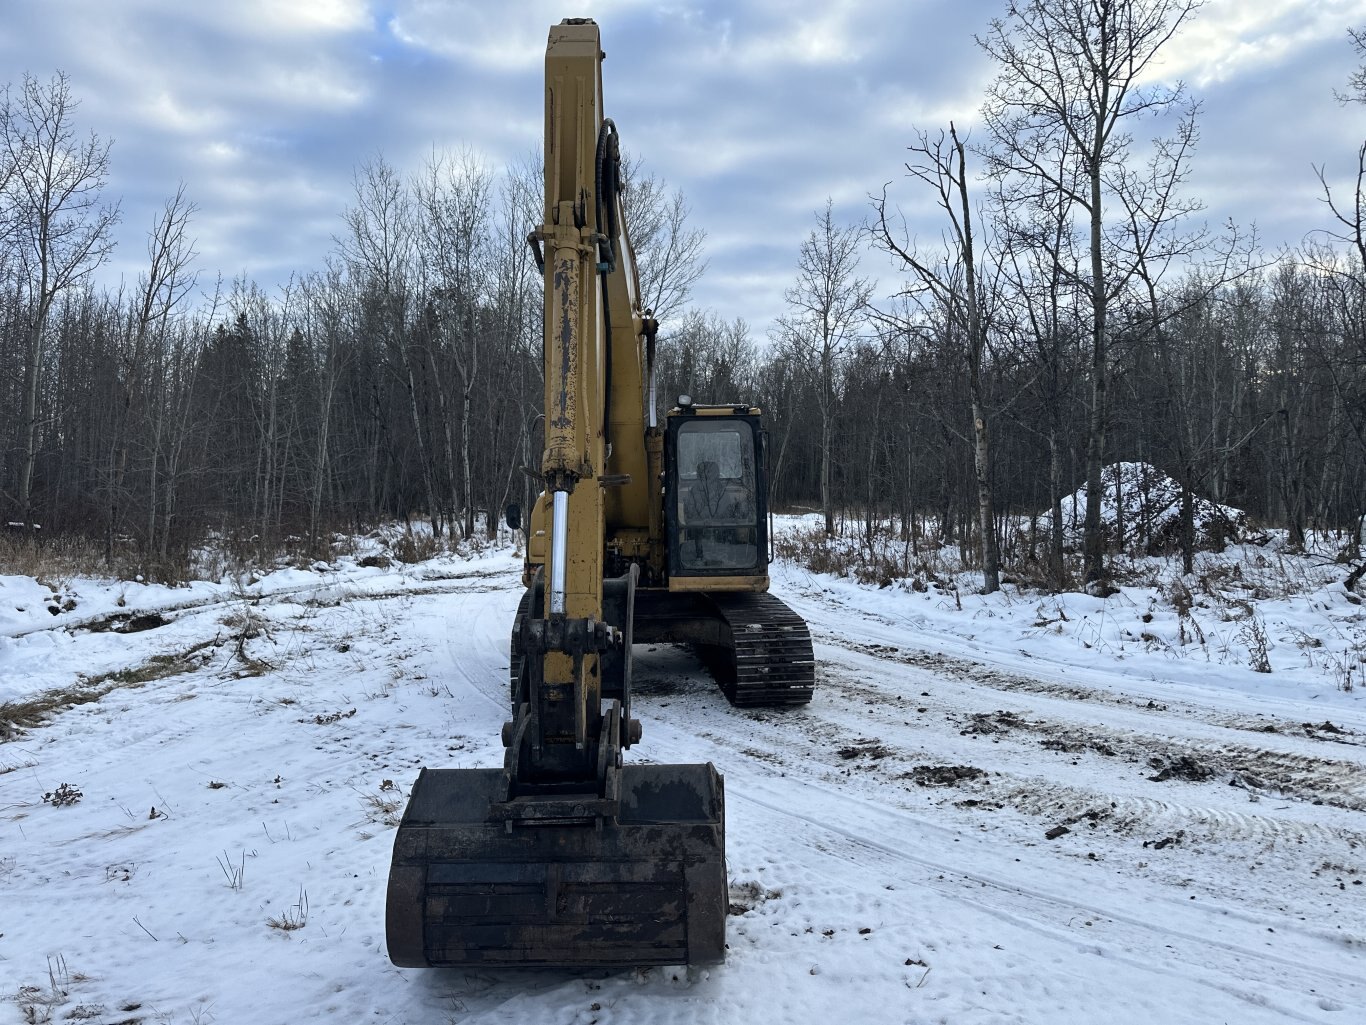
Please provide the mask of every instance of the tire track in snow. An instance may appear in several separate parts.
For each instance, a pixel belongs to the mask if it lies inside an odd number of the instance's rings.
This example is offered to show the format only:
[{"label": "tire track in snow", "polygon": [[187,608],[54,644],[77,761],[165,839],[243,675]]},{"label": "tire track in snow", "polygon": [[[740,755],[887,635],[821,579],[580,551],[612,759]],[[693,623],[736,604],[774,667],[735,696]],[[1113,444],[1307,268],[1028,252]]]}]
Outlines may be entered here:
[{"label": "tire track in snow", "polygon": [[[1127,897],[1117,906],[1104,888],[1082,888],[1068,895],[1012,882],[1003,855],[952,846],[972,835],[822,780],[812,774],[829,765],[791,760],[779,770],[762,759],[739,760],[733,756],[740,744],[763,744],[749,729],[755,721],[743,718],[732,735],[703,735],[715,745],[713,758],[725,772],[733,830],[735,804],[750,805],[784,821],[761,829],[775,840],[774,861],[789,859],[782,849],[792,842],[865,869],[880,862],[909,870],[915,886],[926,886],[945,897],[1067,945],[1075,952],[1093,953],[1104,934],[1107,956],[1153,973],[1158,963],[1197,969],[1183,974],[1204,986],[1272,1009],[1289,1020],[1318,1022],[1324,1019],[1297,1011],[1284,1000],[1266,995],[1267,988],[1283,996],[1302,993],[1308,988],[1363,998],[1359,977],[1219,938],[1221,930],[1204,908],[1194,913],[1175,898],[1163,897],[1158,913],[1174,913],[1185,925],[1179,928],[1126,913]],[[652,760],[671,761],[668,752],[695,750],[697,739],[671,723],[655,722]],[[1288,932],[1284,920],[1242,915],[1235,908],[1219,907],[1215,917],[1251,918],[1258,932],[1275,920],[1277,932]],[[1078,935],[1065,924],[1079,915],[1108,923],[1109,929]],[[1300,934],[1309,942],[1341,942],[1341,938],[1305,929]],[[936,850],[933,857],[914,852],[920,846]],[[908,918],[915,920],[914,900],[907,905]]]},{"label": "tire track in snow", "polygon": [[[901,708],[886,706],[887,692],[862,682],[847,688],[837,680],[844,666],[826,661],[819,702],[796,713],[736,712],[707,678],[682,685],[653,677],[648,660],[639,661],[638,713],[648,718],[644,743],[627,756],[639,761],[699,760],[699,734],[727,776],[732,808],[780,820],[772,830],[775,860],[810,858],[797,851],[810,850],[865,869],[881,864],[946,898],[1064,946],[1074,956],[1104,948],[1106,957],[1161,977],[1176,975],[1217,992],[1234,996],[1290,1021],[1325,1021],[1302,1005],[1301,995],[1310,987],[1356,1004],[1362,997],[1354,976],[1239,942],[1251,931],[1265,928],[1262,917],[1231,906],[1194,911],[1179,904],[1187,894],[1167,890],[1151,879],[1138,883],[1159,895],[1155,913],[1170,914],[1174,924],[1126,912],[1134,904],[1102,886],[1063,894],[1044,887],[1021,887],[997,856],[964,850],[954,839],[971,839],[971,833],[946,827],[856,789],[891,784],[862,775],[845,786],[831,779],[840,766],[832,745],[903,722]],[[505,716],[506,639],[512,612],[471,596],[442,612],[459,625],[446,639],[444,657],[462,694],[472,690]],[[1159,826],[1205,817],[1213,836],[1315,841],[1315,823],[1297,835],[1297,825],[1221,809],[1205,809],[1175,800],[1123,798],[1114,815]],[[1025,809],[1031,792],[1041,815],[1050,802],[1084,806],[1106,797],[1105,793],[1018,778],[995,783],[996,797],[1015,786],[1015,803]],[[1099,924],[1081,934],[1067,923],[1080,915]],[[1243,924],[1242,930],[1211,926],[1211,914]],[[1326,942],[1323,935],[1306,929],[1294,934],[1307,944]],[[1051,727],[1084,730],[1090,726],[1053,717]],[[1281,935],[1288,931],[1282,918],[1270,918]],[[902,734],[883,737],[892,746],[908,738]],[[906,898],[908,919],[915,919],[914,899]],[[1042,727],[1018,732],[1040,736],[1051,731]],[[956,737],[959,730],[940,727],[937,732]],[[909,851],[906,837],[922,838]],[[1060,706],[1071,698],[1050,695]],[[934,677],[937,693],[946,678]]]},{"label": "tire track in snow", "polygon": [[[1250,793],[1361,812],[1366,810],[1366,754],[1336,745],[1326,750],[1320,742],[1279,732],[1257,733],[1261,745],[1247,744],[1247,731],[1235,729],[1236,741],[1223,736],[1231,729],[1222,723],[1207,721],[1189,722],[1156,705],[1124,709],[1094,706],[1042,690],[1035,692],[1041,708],[1010,713],[983,702],[975,675],[955,673],[935,681],[951,680],[967,688],[946,699],[915,698],[910,704],[929,705],[960,718],[960,731],[1004,734],[1022,730],[1056,751],[1098,753],[1108,758],[1148,764],[1157,771],[1173,765],[1193,776],[1227,782]],[[871,706],[870,716],[889,726],[905,726],[906,692],[851,676],[867,666],[826,657],[818,686],[842,693],[851,702]],[[862,651],[864,658],[904,665],[903,660],[885,652]],[[920,666],[926,674],[934,675],[930,666]],[[976,700],[966,700],[977,690]]]},{"label": "tire track in snow", "polygon": [[[963,869],[966,860],[993,862],[982,854],[928,857],[908,850],[908,836],[937,832],[943,841],[946,831],[915,819],[912,833],[907,818],[804,783],[800,799],[794,799],[793,784],[785,782],[779,790],[752,777],[727,788],[730,796],[801,827],[772,832],[863,868],[873,860],[921,869],[914,884],[1071,948],[1077,955],[1095,952],[1098,941],[1106,945],[1105,956],[1149,973],[1178,975],[1212,989],[1270,1008],[1290,1021],[1321,1022],[1323,1018],[1294,1009],[1284,997],[1327,990],[1354,1001],[1363,998],[1360,977],[1293,957],[1258,950],[1234,939],[1224,939],[1216,918],[1227,911],[1192,913],[1175,901],[1154,909],[1180,925],[1138,917],[1115,906],[1103,893],[1082,886],[1070,895],[1017,884],[998,872]],[[1080,937],[1066,924],[1080,914],[1103,927]],[[796,811],[795,807],[824,809],[819,815]],[[886,825],[873,825],[874,817],[884,818]],[[1268,988],[1282,999],[1265,995]]]},{"label": "tire track in snow", "polygon": [[[937,791],[984,813],[1005,807],[1054,825],[1101,827],[1116,836],[1158,841],[1184,830],[1191,841],[1317,844],[1334,853],[1366,848],[1366,819],[1350,808],[1315,807],[1307,796],[1287,807],[1273,791],[1260,792],[1241,777],[1235,789],[1232,773],[1212,776],[1208,783],[1156,782],[1146,759],[1158,750],[1175,760],[1178,749],[1163,738],[1111,740],[1118,752],[1085,728],[1056,720],[1031,720],[1032,730],[1022,730],[1024,714],[1002,717],[1013,726],[975,738],[990,742],[970,744],[973,716],[944,711],[908,724],[906,704],[868,705],[862,688],[843,702],[848,708],[830,708],[836,688],[825,674],[825,700],[802,711],[780,715],[735,712],[743,726],[704,709],[699,734],[733,757],[737,754],[797,776],[853,772],[871,786],[886,786],[903,802],[929,791],[910,777],[913,767],[965,762],[988,772],[984,778]],[[1069,735],[1081,738],[1075,754],[1060,754],[1044,745]],[[861,719],[857,733],[840,723],[841,711]],[[1094,784],[1102,777],[1110,781],[1104,790]],[[1159,797],[1141,790],[1161,790]],[[1109,753],[1096,755],[1097,745]],[[1121,787],[1120,772],[1129,780]]]},{"label": "tire track in snow", "polygon": [[[917,745],[930,731],[971,759],[962,727],[973,719],[955,711],[953,721],[907,723],[906,716],[918,700],[947,712],[964,696],[959,692],[943,695],[943,679],[929,678],[936,697],[897,702],[895,695],[858,680],[844,688],[826,658],[815,701],[805,709],[781,713],[716,709],[714,692],[663,687],[681,714],[648,727],[646,745],[654,759],[668,761],[667,752],[695,749],[697,736],[714,744],[712,757],[726,773],[733,804],[749,802],[834,833],[822,846],[838,848],[841,836],[854,851],[847,859],[859,863],[857,851],[885,849],[900,857],[907,835],[944,829],[909,811],[906,802],[921,789],[888,777],[917,756]],[[991,786],[972,790],[972,796],[1012,803],[1029,815],[1058,817],[1071,811],[1080,820],[1088,810],[1100,809],[1122,830],[1190,831],[1189,843],[1207,840],[1217,846],[1243,839],[1270,849],[1342,854],[1366,845],[1366,833],[1337,825],[1192,804],[1178,798],[1147,798],[1086,787],[1071,787],[1052,779],[1015,774],[1008,768],[1022,740],[1008,735],[990,749],[998,756],[998,777]],[[1079,905],[1074,899],[1036,891],[1017,916],[1028,923],[1049,907],[1066,907],[1130,924],[1132,950],[1145,951],[1155,935],[1163,940],[1154,950],[1178,949],[1181,962],[1192,961],[1185,949],[1204,942],[1204,924],[1169,937],[1165,925],[1119,914],[1106,902]],[[841,809],[879,807],[882,814],[900,816],[897,827],[874,836],[846,821],[792,812],[806,800],[795,795],[812,787],[836,790]],[[1207,982],[1215,989],[1245,997],[1239,987],[1228,987],[1219,981],[1233,963],[1250,960],[1255,966],[1237,977],[1254,983],[1268,975],[1254,964],[1264,953],[1234,943],[1207,966]],[[1288,923],[1285,917],[1244,911],[1234,902],[1219,914],[1256,920],[1259,928],[1296,931],[1308,941],[1342,943],[1341,933]],[[850,763],[863,769],[851,778],[839,777],[832,752],[855,736],[854,723],[869,747],[886,747],[885,758]],[[1013,885],[989,874],[960,872],[967,851],[920,863],[961,881],[966,879],[999,892],[1011,891]],[[1274,974],[1287,993],[1300,992],[1293,980],[1308,966],[1294,959],[1272,959],[1280,966]],[[1151,878],[1135,880],[1134,885],[1155,887],[1169,906],[1191,895]],[[1090,729],[1056,716],[1033,732],[1051,736],[1064,729]],[[1178,878],[1187,863],[1181,850],[1172,849],[1161,867]],[[1335,988],[1356,984],[1354,976],[1330,972],[1321,979]],[[780,825],[765,831],[780,837],[801,836],[803,829]],[[1314,1021],[1279,1001],[1270,1002],[1292,1019]],[[677,732],[679,720],[693,720],[697,733],[692,738]],[[1354,813],[1332,809],[1337,821],[1358,821]],[[757,796],[764,786],[774,790],[772,800]],[[1080,950],[1095,946],[1088,940],[1075,942]],[[1324,761],[1304,757],[1306,765]],[[1249,795],[1235,790],[1237,801]]]},{"label": "tire track in snow", "polygon": [[[787,770],[807,763],[828,772],[841,768],[832,752],[863,739],[824,711],[838,693],[867,720],[862,729],[882,736],[895,757],[884,763],[888,773],[907,762],[927,759],[906,742],[925,730],[906,730],[905,705],[884,689],[861,682],[848,688],[828,658],[822,664],[821,701],[795,712],[739,712],[728,708],[705,672],[684,691],[652,670],[650,660],[638,658],[637,713],[647,717],[646,738],[628,757],[658,759],[652,743],[658,726],[686,721],[728,751]],[[1094,823],[1123,836],[1149,835],[1155,840],[1184,831],[1190,840],[1309,844],[1331,842],[1334,848],[1366,847],[1366,826],[1355,828],[1354,815],[1323,822],[1183,800],[1179,795],[1146,796],[1105,791],[1011,770],[1008,750],[991,787],[961,788],[953,794],[1008,805],[1023,814],[1065,824]],[[455,607],[443,613],[461,626],[446,641],[447,662],[464,685],[506,716],[507,700],[503,685],[507,656],[505,638],[513,614],[500,603],[457,593]],[[1089,749],[1108,746],[1113,756],[1143,762],[1159,754],[1170,762],[1184,755],[1209,758],[1211,751],[1198,745],[1179,743],[1154,731],[1141,733],[1028,713],[1010,719],[1016,730],[1060,744]],[[1314,788],[1362,787],[1366,773],[1350,762],[1244,747],[1219,751],[1219,773],[1270,776],[1274,769],[1299,789],[1300,801],[1316,800]],[[886,779],[887,784],[914,795],[923,792],[912,784]],[[1259,795],[1251,782],[1235,798],[1249,803]],[[1360,807],[1358,794],[1349,792],[1343,808]],[[1150,710],[1143,709],[1140,721],[1157,725]],[[800,734],[806,742],[794,750],[793,736]],[[702,672],[686,658],[684,671]],[[961,733],[966,717],[948,735]],[[1269,800],[1282,795],[1267,791]]]},{"label": "tire track in snow", "polygon": [[[922,649],[906,648],[870,640],[858,640],[845,633],[814,630],[813,635],[821,644],[928,671],[937,676],[953,678],[1007,693],[1023,693],[1134,710],[1160,718],[1177,718],[1176,714],[1224,729],[1263,734],[1282,734],[1351,747],[1366,746],[1366,737],[1357,729],[1330,723],[1321,724],[1260,713],[1253,715],[1233,715],[1192,702],[1169,698],[1134,698],[1123,693],[1032,676],[989,663]],[[1350,711],[1339,709],[1334,715],[1351,717]]]},{"label": "tire track in snow", "polygon": [[[1330,967],[1341,955],[1316,965],[1308,955],[1290,956],[1252,946],[1251,937],[1273,923],[1282,949],[1299,943],[1310,952],[1326,942],[1324,934],[1228,905],[1185,907],[1186,892],[1172,890],[1151,879],[1080,885],[1066,867],[1049,864],[1054,852],[1042,847],[1027,855],[1040,874],[1052,873],[1072,889],[1020,884],[1021,870],[1010,861],[1017,848],[991,849],[1000,838],[974,836],[960,815],[958,830],[899,806],[907,790],[869,772],[841,781],[837,745],[875,733],[896,749],[895,758],[913,757],[918,730],[967,746],[959,723],[905,726],[904,709],[887,704],[888,692],[863,680],[844,685],[845,664],[823,659],[824,685],[810,708],[788,713],[740,712],[729,708],[711,680],[685,659],[686,683],[675,681],[676,661],[660,669],[638,660],[637,714],[647,719],[644,743],[627,754],[635,761],[696,761],[710,756],[727,775],[734,831],[760,831],[777,867],[789,862],[813,873],[826,857],[854,868],[853,879],[865,879],[881,865],[899,883],[894,898],[908,923],[916,920],[924,894],[1032,934],[1070,963],[1100,965],[1096,955],[1141,972],[1158,986],[1195,986],[1247,1002],[1249,1021],[1332,1021],[1314,1010],[1308,988],[1354,1007],[1364,1000],[1358,978]],[[471,692],[487,702],[487,720],[506,715],[506,643],[514,605],[470,594],[422,611],[452,623],[437,656],[458,701]],[[1280,823],[1214,810],[1214,828],[1289,839]],[[1180,820],[1206,811],[1177,802],[1154,799],[1120,809],[1137,819]],[[517,978],[499,975],[478,1011],[501,1015],[522,989]],[[1083,803],[1106,797],[1102,791],[1066,790],[1059,784],[1038,798]],[[933,676],[936,709],[947,710],[959,695],[945,693],[949,679]],[[1031,780],[1015,777],[1022,806]],[[1081,730],[1084,724],[1054,715],[1053,723]],[[1010,736],[997,751],[1024,744],[1022,737]],[[1115,887],[1142,886],[1138,899]],[[1058,709],[1078,699],[1052,695]],[[552,991],[572,978],[554,973]],[[1032,739],[1044,732],[1015,729]]]}]

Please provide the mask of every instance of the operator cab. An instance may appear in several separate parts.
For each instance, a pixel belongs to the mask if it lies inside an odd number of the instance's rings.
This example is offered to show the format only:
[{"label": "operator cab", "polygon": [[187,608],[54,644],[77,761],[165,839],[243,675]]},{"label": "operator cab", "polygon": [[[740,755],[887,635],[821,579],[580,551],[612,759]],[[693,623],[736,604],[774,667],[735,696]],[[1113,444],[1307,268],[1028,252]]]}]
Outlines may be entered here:
[{"label": "operator cab", "polygon": [[666,439],[666,511],[670,578],[765,576],[768,568],[767,507],[762,438],[757,410],[747,406],[698,406],[683,403],[668,416]]}]

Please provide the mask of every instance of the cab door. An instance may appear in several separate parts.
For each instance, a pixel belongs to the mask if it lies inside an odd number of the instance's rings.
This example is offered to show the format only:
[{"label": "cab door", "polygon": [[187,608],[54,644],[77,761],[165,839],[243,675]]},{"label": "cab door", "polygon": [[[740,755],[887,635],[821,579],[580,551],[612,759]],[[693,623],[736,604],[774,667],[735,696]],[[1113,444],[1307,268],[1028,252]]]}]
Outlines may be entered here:
[{"label": "cab door", "polygon": [[[669,545],[670,589],[729,589],[721,578],[765,578],[767,569],[767,506],[763,454],[758,421],[756,416],[731,413],[715,416],[700,412],[670,416],[667,427],[665,500]],[[688,587],[681,578],[698,578]]]}]

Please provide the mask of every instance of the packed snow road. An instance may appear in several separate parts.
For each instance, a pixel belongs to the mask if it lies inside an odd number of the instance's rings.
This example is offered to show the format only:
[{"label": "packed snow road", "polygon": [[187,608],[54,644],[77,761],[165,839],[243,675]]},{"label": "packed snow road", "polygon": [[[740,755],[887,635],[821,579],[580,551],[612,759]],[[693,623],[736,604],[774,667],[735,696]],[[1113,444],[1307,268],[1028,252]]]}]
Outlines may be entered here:
[{"label": "packed snow road", "polygon": [[[715,762],[725,775],[731,908],[728,963],[706,971],[572,972],[397,971],[383,949],[384,884],[394,826],[417,766],[496,766],[506,703],[507,636],[520,589],[510,555],[406,571],[278,574],[244,590],[110,595],[72,583],[77,609],[0,621],[0,695],[9,719],[0,749],[0,1011],[0,1021],[195,1022],[818,1022],[1355,1022],[1366,1019],[1366,713],[1354,700],[1230,686],[1222,668],[1138,657],[1118,659],[1025,642],[1039,614],[1024,602],[946,618],[941,600],[864,588],[782,567],[775,588],[811,624],[819,667],[817,693],[808,708],[783,712],[733,710],[686,651],[637,648],[635,713],[645,726],[634,760]],[[138,632],[90,629],[105,614],[146,613]]]}]

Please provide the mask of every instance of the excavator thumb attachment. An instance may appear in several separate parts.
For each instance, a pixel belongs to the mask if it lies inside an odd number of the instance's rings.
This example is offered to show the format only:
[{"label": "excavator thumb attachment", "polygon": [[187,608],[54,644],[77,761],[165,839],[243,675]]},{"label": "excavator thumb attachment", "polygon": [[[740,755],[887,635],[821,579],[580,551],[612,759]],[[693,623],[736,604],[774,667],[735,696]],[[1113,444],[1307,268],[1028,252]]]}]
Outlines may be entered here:
[{"label": "excavator thumb attachment", "polygon": [[508,780],[501,769],[422,769],[396,836],[387,899],[387,940],[390,959],[400,967],[468,965],[598,967],[717,963],[723,960],[728,896],[724,855],[724,796],[722,779],[711,764],[622,765],[616,816],[544,818],[514,821],[502,815]]}]

